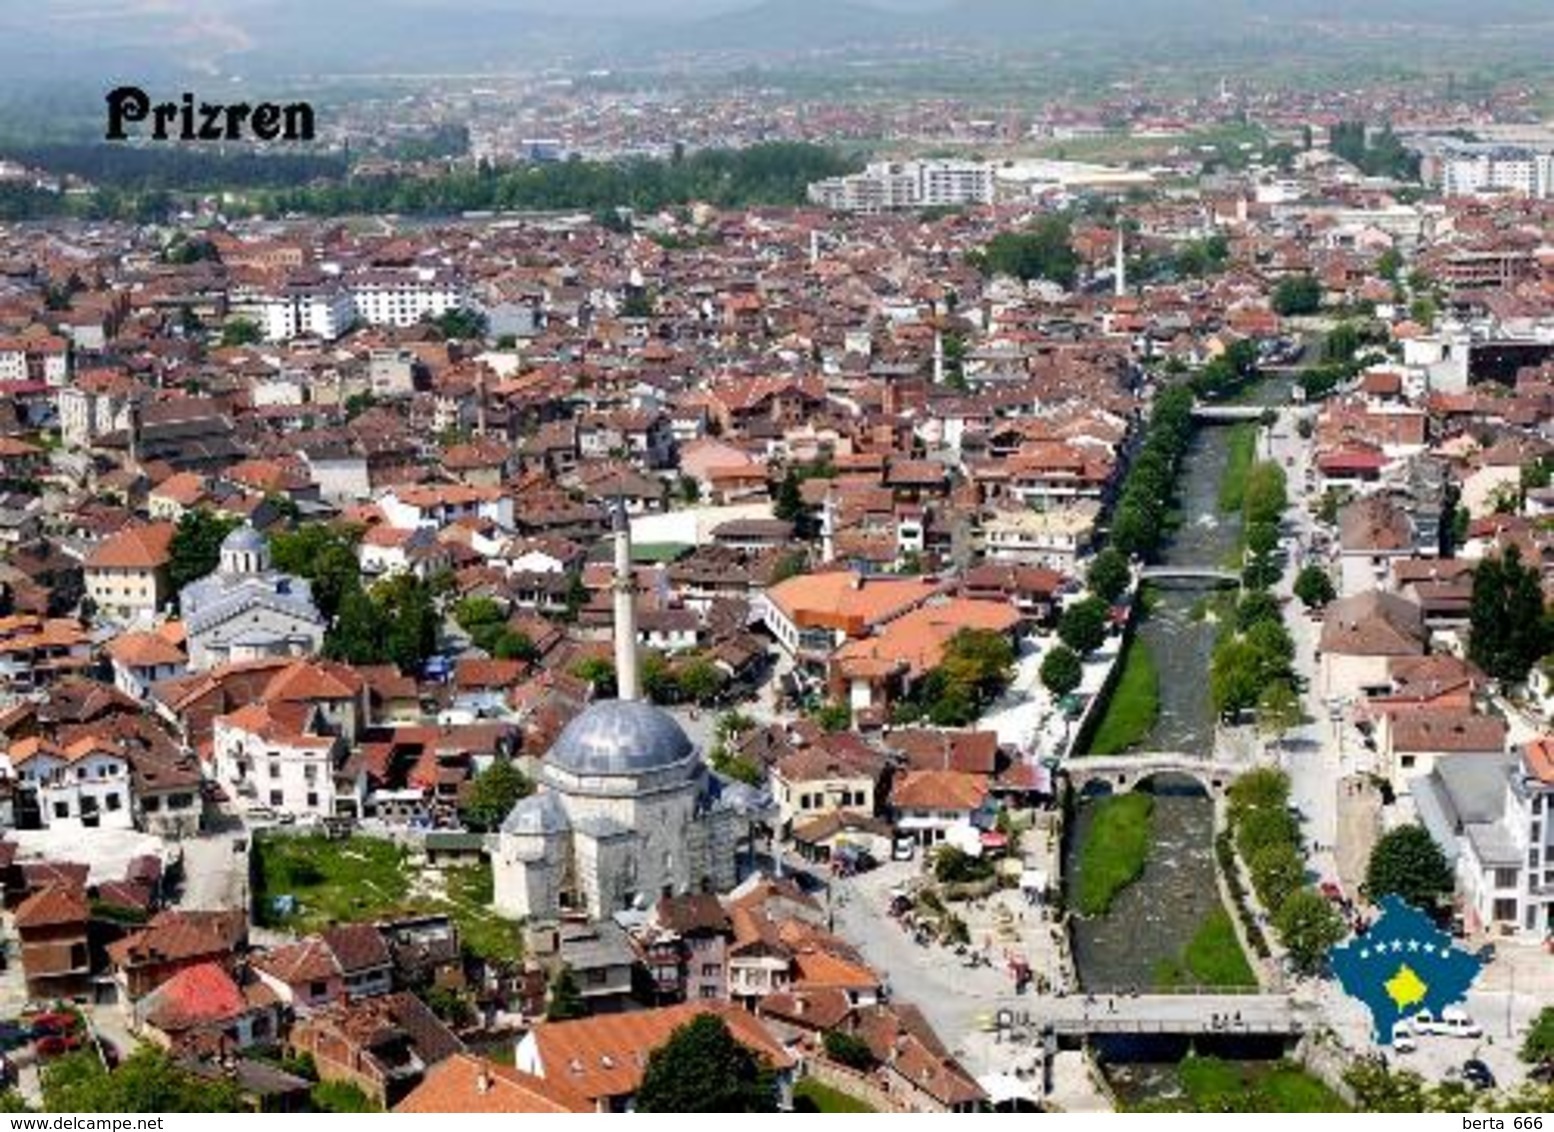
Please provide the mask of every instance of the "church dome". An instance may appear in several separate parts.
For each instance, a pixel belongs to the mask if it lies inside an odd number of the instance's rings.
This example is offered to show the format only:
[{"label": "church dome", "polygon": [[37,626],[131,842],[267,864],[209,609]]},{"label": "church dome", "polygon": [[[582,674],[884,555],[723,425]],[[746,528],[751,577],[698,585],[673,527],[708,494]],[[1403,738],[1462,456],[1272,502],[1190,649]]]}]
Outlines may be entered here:
[{"label": "church dome", "polygon": [[264,573],[270,569],[270,555],[267,541],[251,524],[245,523],[229,533],[222,542],[220,550],[220,568],[223,573],[247,575]]},{"label": "church dome", "polygon": [[578,776],[634,776],[669,768],[687,761],[693,754],[693,746],[681,727],[670,715],[653,705],[637,701],[611,700],[591,704],[566,726],[549,752],[547,763]]},{"label": "church dome", "polygon": [[267,548],[266,540],[253,526],[246,523],[235,528],[226,536],[221,545],[221,552],[228,553],[255,554],[264,552]]}]

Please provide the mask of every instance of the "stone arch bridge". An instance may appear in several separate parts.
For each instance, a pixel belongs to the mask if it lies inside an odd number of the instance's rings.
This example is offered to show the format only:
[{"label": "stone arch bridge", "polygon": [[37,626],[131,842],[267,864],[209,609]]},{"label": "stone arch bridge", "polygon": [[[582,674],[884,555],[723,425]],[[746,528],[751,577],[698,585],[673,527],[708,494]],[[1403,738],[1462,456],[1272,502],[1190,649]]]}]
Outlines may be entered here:
[{"label": "stone arch bridge", "polygon": [[1115,794],[1130,791],[1147,779],[1166,774],[1191,778],[1212,796],[1222,795],[1232,782],[1249,767],[1184,753],[1153,752],[1112,756],[1086,756],[1066,760],[1060,769],[1076,793],[1082,793],[1088,788],[1104,787]]}]

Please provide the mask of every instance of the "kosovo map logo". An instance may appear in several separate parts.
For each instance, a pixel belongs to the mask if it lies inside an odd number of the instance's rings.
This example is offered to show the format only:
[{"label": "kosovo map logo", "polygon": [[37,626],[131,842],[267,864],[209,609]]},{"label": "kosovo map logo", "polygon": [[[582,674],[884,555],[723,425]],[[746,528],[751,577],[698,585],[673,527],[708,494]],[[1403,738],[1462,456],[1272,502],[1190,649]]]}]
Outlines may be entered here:
[{"label": "kosovo map logo", "polygon": [[1475,955],[1459,947],[1423,913],[1392,893],[1381,900],[1382,913],[1365,935],[1352,938],[1329,953],[1331,965],[1345,992],[1365,1005],[1371,1013],[1377,1044],[1390,1045],[1394,1026],[1399,1021],[1425,1008],[1438,1016],[1445,1007],[1461,1002],[1482,968],[1482,961]]}]

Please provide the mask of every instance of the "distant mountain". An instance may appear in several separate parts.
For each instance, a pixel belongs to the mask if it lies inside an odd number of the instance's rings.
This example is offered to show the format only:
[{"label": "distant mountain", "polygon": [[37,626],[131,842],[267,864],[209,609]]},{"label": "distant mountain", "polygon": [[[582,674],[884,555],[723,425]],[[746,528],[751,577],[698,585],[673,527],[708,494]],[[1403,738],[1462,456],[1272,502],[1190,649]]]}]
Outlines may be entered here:
[{"label": "distant mountain", "polygon": [[191,0],[175,6],[160,0],[45,0],[37,4],[0,3],[0,87],[85,78],[101,83],[167,75],[364,74],[526,69],[558,62],[576,64],[607,55],[623,65],[696,52],[789,55],[811,48],[900,43],[992,44],[1015,52],[1073,42],[1125,44],[1148,63],[1151,47],[1176,58],[1178,45],[1257,39],[1277,50],[1284,35],[1301,50],[1322,46],[1311,24],[1389,23],[1436,27],[1465,34],[1487,27],[1542,25],[1535,34],[1502,38],[1541,46],[1554,30],[1554,0],[1107,0],[515,0],[349,0]]}]

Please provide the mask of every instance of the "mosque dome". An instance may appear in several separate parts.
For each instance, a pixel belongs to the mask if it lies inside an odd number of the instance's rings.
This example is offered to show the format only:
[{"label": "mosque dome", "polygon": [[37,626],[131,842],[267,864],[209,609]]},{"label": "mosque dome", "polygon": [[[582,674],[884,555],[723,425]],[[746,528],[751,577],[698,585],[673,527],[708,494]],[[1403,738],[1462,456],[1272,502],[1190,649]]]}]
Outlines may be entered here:
[{"label": "mosque dome", "polygon": [[566,726],[550,750],[546,762],[560,769],[579,776],[635,776],[670,768],[688,761],[694,754],[692,743],[678,723],[667,713],[649,703],[626,700],[595,701]]}]

